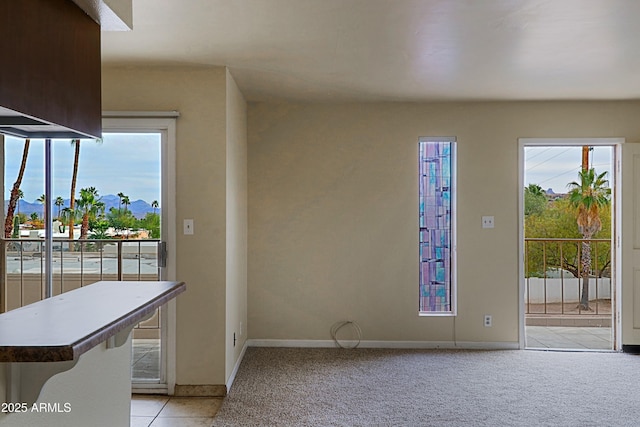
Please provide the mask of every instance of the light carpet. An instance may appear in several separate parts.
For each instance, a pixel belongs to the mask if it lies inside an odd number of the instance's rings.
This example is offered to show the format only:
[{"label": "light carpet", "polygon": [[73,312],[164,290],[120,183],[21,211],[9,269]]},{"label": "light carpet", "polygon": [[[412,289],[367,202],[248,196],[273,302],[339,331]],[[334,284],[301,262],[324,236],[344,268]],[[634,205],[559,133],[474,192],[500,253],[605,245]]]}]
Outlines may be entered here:
[{"label": "light carpet", "polygon": [[634,355],[606,352],[484,351],[354,349],[248,348],[233,385],[214,421],[214,426],[598,426],[640,426],[640,358]]}]

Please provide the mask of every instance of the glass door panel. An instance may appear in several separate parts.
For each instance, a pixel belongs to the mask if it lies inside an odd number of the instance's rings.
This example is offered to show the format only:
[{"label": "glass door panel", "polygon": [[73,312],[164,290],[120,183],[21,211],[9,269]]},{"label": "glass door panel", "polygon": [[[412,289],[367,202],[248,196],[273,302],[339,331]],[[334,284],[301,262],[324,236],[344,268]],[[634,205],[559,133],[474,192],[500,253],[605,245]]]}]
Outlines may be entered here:
[{"label": "glass door panel", "polygon": [[[10,216],[2,249],[4,279],[0,297],[2,311],[14,309],[45,298],[47,265],[51,265],[53,296],[103,280],[154,281],[163,279],[158,250],[162,227],[162,130],[140,132],[114,133],[105,132],[102,140],[55,140],[51,141],[51,205],[51,218],[45,218],[45,141],[4,137],[4,180],[5,196],[4,217]],[[132,380],[155,387],[166,385],[162,339],[163,312],[161,308],[133,330]],[[52,250],[46,250],[45,237],[45,222],[52,223]],[[15,207],[9,209],[12,190],[19,176],[19,182],[14,191]],[[50,257],[51,263],[44,262]]]}]

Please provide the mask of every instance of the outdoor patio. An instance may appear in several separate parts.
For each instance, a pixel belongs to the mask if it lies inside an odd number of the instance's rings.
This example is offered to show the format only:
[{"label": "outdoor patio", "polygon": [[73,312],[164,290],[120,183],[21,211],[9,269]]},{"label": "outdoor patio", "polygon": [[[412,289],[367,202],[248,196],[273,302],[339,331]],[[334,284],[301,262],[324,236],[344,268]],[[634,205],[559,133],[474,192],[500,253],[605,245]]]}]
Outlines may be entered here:
[{"label": "outdoor patio", "polygon": [[526,348],[533,349],[537,348],[546,349],[596,350],[612,350],[611,327],[579,327],[557,326],[526,326]]},{"label": "outdoor patio", "polygon": [[160,367],[160,339],[136,339],[131,340],[133,341],[132,358],[132,378],[135,383],[136,379],[145,381],[159,379]]}]

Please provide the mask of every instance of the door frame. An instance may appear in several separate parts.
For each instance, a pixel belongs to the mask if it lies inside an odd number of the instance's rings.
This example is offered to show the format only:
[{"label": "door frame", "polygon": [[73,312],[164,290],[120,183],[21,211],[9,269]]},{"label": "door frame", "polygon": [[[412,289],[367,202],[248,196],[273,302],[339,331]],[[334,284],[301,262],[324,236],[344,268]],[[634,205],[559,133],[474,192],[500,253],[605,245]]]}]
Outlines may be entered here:
[{"label": "door frame", "polygon": [[[133,133],[160,132],[162,140],[161,147],[161,236],[167,247],[166,267],[161,272],[161,280],[176,280],[176,209],[175,205],[176,189],[175,155],[176,151],[176,120],[179,116],[178,111],[156,112],[127,112],[105,111],[102,120],[103,132],[128,132]],[[161,358],[161,377],[165,379],[160,384],[132,383],[132,392],[139,393],[166,393],[173,396],[176,379],[176,303],[174,298],[166,304],[166,315],[161,317],[161,352],[165,357]]]},{"label": "door frame", "polygon": [[525,164],[524,151],[526,146],[613,146],[612,182],[613,224],[612,236],[613,262],[614,267],[612,285],[612,290],[615,306],[612,306],[612,326],[613,330],[612,341],[613,350],[620,350],[622,345],[621,334],[622,307],[620,298],[622,285],[620,241],[622,221],[621,220],[621,186],[621,156],[622,146],[625,142],[625,138],[518,138],[518,265],[519,327],[519,349],[526,349],[526,334],[525,329],[526,317],[524,300],[525,296],[524,226],[524,180]]}]

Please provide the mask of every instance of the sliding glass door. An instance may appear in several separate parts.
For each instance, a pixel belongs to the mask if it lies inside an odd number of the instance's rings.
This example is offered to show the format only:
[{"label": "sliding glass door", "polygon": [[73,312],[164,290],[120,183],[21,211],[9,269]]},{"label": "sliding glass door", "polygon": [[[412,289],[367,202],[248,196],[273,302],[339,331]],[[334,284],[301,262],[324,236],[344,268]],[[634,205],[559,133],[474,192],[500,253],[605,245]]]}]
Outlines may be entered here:
[{"label": "sliding glass door", "polygon": [[[103,140],[28,140],[4,136],[4,238],[1,257],[3,280],[0,292],[0,310],[7,311],[58,294],[103,280],[146,281],[173,279],[173,259],[166,254],[173,254],[174,228],[172,173],[175,120],[171,118],[136,119],[110,118],[104,120]],[[172,347],[168,342],[173,308],[165,306],[135,328],[133,334],[132,378],[135,391],[170,392],[172,387]]]}]

